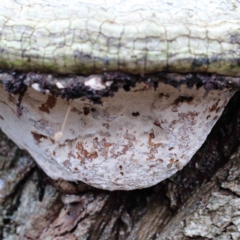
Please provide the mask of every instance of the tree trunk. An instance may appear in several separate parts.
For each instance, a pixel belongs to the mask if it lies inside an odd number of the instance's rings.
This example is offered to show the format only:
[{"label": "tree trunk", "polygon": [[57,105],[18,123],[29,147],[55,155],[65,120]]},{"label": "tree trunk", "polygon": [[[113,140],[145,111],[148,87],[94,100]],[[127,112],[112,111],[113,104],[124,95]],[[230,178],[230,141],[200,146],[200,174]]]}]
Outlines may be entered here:
[{"label": "tree trunk", "polygon": [[134,239],[138,240],[157,239],[240,239],[240,157],[239,141],[240,133],[240,113],[239,108],[240,94],[237,93],[230,102],[223,115],[200,150],[195,155],[191,161],[184,169],[168,179],[151,188],[132,191],[120,191],[110,192],[92,188],[82,183],[73,183],[62,181],[52,181],[37,167],[34,161],[28,154],[20,150],[1,132],[0,137],[0,199],[1,203],[0,210],[0,239],[88,239],[92,240],[107,239]]}]

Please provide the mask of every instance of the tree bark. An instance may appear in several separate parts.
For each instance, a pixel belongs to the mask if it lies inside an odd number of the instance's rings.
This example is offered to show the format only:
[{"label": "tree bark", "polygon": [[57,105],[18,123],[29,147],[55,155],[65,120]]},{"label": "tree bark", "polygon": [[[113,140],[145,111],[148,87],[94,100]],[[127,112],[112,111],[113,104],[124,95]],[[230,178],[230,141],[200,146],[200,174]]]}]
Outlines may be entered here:
[{"label": "tree bark", "polygon": [[61,181],[51,181],[36,165],[34,161],[27,153],[19,150],[2,132],[0,138],[0,239],[87,239],[91,240],[106,239],[134,239],[138,240],[157,239],[240,239],[240,182],[239,178],[240,168],[240,154],[239,143],[240,129],[239,125],[240,117],[239,105],[240,94],[236,94],[229,104],[220,120],[215,127],[202,147],[184,169],[168,179],[151,188],[132,191],[120,191],[110,192],[92,188],[80,182],[76,183]]}]

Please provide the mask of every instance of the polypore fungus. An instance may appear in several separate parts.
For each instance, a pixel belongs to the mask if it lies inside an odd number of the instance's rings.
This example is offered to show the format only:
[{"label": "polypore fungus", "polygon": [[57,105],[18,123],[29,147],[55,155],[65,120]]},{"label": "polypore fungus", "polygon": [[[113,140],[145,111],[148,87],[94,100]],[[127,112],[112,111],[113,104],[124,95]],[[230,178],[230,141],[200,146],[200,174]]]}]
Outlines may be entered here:
[{"label": "polypore fungus", "polygon": [[[169,177],[177,171],[183,168],[202,144],[221,114],[228,101],[237,90],[239,79],[239,53],[240,17],[239,4],[236,0],[234,7],[227,1],[191,1],[186,8],[176,1],[168,4],[163,1],[151,1],[150,5],[137,4],[133,1],[121,2],[116,6],[99,0],[99,6],[88,5],[83,1],[72,1],[75,5],[66,6],[60,1],[51,1],[47,4],[40,0],[34,4],[24,5],[28,0],[20,0],[22,6],[10,0],[4,11],[0,9],[0,26],[2,30],[0,41],[1,54],[0,59],[0,68],[5,69],[0,74],[0,123],[1,129],[20,147],[27,150],[31,154],[47,175],[54,179],[63,179],[71,181],[81,181],[98,188],[110,190],[128,190],[149,187]],[[182,72],[182,74],[164,73],[160,71]],[[71,107],[64,98],[71,99]],[[55,76],[46,72],[56,72]],[[90,77],[81,75],[90,73]],[[9,71],[15,68],[18,72]]]}]

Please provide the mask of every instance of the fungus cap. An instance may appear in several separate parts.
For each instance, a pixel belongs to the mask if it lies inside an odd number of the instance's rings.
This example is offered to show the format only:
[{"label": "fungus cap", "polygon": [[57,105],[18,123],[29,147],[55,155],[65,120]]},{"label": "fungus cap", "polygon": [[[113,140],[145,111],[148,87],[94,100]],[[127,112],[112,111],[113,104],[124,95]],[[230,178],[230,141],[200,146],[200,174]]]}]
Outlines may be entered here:
[{"label": "fungus cap", "polygon": [[17,96],[11,95],[9,101],[9,94],[1,86],[0,90],[1,112],[1,117],[0,121],[2,130],[22,148],[26,149],[35,159],[48,176],[54,179],[63,179],[71,181],[82,181],[95,187],[110,190],[128,190],[149,187],[163,180],[182,168],[187,163],[202,144],[213,126],[216,122],[234,91],[227,89],[222,90],[214,89],[208,92],[203,86],[198,89],[194,85],[190,90],[185,83],[176,88],[168,84],[159,82],[156,89],[143,82],[138,84],[128,92],[121,89],[111,98],[102,98],[102,104],[95,104],[84,97],[73,100],[65,127],[59,132],[63,123],[69,104],[60,97],[56,98],[49,94],[43,94],[29,87],[23,97],[21,104],[21,117],[16,112]]}]

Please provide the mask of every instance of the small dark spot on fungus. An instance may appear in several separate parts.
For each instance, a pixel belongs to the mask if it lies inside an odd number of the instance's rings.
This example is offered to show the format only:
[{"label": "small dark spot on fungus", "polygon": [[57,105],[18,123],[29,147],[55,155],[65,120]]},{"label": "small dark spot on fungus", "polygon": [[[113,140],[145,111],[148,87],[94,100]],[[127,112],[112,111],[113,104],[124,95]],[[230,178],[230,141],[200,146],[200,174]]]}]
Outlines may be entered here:
[{"label": "small dark spot on fungus", "polygon": [[107,129],[109,129],[109,127],[110,127],[108,123],[104,123],[101,125]]},{"label": "small dark spot on fungus", "polygon": [[223,108],[221,107],[217,107],[216,112],[217,113]]},{"label": "small dark spot on fungus", "polygon": [[33,137],[37,142],[39,144],[40,143],[42,138],[45,139],[49,138],[48,137],[41,134],[35,133],[36,132],[31,132]]},{"label": "small dark spot on fungus", "polygon": [[130,86],[129,85],[125,85],[124,84],[123,89],[128,92],[129,90],[130,92]]},{"label": "small dark spot on fungus", "polygon": [[184,102],[189,103],[193,101],[193,97],[191,96],[179,96],[174,102],[173,104],[178,106],[179,104]]},{"label": "small dark spot on fungus", "polygon": [[63,165],[67,168],[68,168],[72,166],[69,160],[65,160],[63,163]]},{"label": "small dark spot on fungus", "polygon": [[167,99],[171,96],[168,94],[160,93],[159,96],[159,98],[163,98],[163,97]]},{"label": "small dark spot on fungus", "polygon": [[79,114],[79,115],[83,113],[83,112],[74,107],[72,107],[71,111],[76,113]]},{"label": "small dark spot on fungus", "polygon": [[149,135],[150,140],[151,139],[155,138],[155,135],[153,129]]},{"label": "small dark spot on fungus", "polygon": [[83,112],[85,116],[86,114],[86,116],[90,113],[90,109],[87,107],[83,107]]},{"label": "small dark spot on fungus", "polygon": [[156,119],[153,123],[154,125],[162,129],[163,131],[163,129],[159,121],[157,120]]},{"label": "small dark spot on fungus", "polygon": [[124,175],[123,172],[121,172],[119,173],[123,176]]},{"label": "small dark spot on fungus", "polygon": [[178,110],[177,106],[174,106],[171,108],[172,112],[178,112]]},{"label": "small dark spot on fungus", "polygon": [[212,112],[216,110],[219,102],[221,100],[218,100],[210,109],[209,107],[209,111]]},{"label": "small dark spot on fungus", "polygon": [[122,170],[122,166],[120,164],[119,169]]},{"label": "small dark spot on fungus", "polygon": [[132,112],[132,116],[137,117],[141,114],[138,112]]}]

